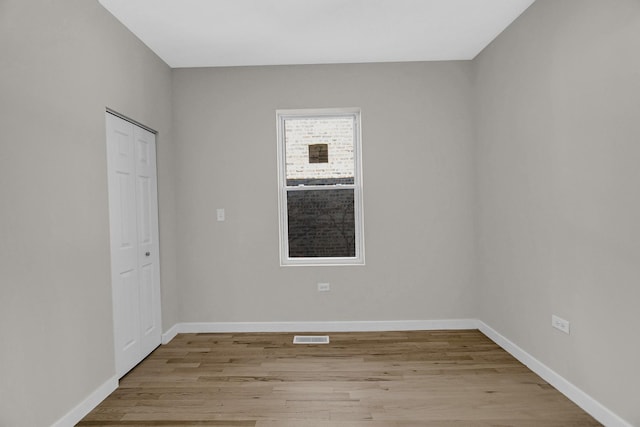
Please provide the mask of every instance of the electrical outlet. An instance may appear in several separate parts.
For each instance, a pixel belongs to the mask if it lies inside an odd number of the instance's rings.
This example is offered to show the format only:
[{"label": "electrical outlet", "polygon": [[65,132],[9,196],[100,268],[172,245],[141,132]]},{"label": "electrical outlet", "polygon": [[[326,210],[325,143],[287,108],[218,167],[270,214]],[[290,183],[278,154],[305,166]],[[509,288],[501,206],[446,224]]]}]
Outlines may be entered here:
[{"label": "electrical outlet", "polygon": [[317,283],[317,288],[318,292],[326,292],[330,291],[330,283]]},{"label": "electrical outlet", "polygon": [[217,217],[217,221],[225,221],[225,210],[222,208],[218,208],[216,211]]},{"label": "electrical outlet", "polygon": [[570,334],[570,322],[555,315],[552,315],[552,326],[557,329],[567,334]]}]

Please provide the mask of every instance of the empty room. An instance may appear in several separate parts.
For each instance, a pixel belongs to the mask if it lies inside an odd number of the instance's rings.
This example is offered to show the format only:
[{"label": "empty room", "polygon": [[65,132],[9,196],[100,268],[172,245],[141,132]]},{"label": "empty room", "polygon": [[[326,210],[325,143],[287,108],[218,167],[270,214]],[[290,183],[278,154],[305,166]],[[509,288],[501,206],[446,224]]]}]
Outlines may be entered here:
[{"label": "empty room", "polygon": [[0,0],[0,427],[132,426],[373,427],[427,426],[640,426],[640,1],[625,0]]}]

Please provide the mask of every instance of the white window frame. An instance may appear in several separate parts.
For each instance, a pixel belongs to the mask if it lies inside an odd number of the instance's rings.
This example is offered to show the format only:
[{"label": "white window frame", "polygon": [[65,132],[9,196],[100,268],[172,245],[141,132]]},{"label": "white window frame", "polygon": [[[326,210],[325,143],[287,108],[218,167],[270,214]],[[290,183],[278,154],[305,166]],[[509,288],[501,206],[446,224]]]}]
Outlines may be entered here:
[{"label": "white window frame", "polygon": [[[364,248],[364,227],[362,193],[361,126],[360,122],[361,112],[359,108],[327,108],[323,109],[280,109],[276,111],[277,127],[278,180],[280,266],[328,266],[365,265]],[[328,185],[286,186],[286,173],[285,120],[293,118],[320,118],[323,117],[352,117],[354,121],[354,184]],[[355,250],[355,257],[289,257],[288,236],[288,220],[287,191],[324,190],[337,189],[354,189]]]}]

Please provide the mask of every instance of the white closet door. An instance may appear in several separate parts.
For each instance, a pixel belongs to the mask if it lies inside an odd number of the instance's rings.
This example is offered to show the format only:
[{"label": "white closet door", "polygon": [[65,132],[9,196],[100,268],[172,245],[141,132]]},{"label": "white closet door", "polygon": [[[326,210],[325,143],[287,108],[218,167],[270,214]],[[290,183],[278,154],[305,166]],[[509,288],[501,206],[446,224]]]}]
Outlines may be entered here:
[{"label": "white closet door", "polygon": [[134,132],[136,155],[136,176],[137,184],[136,188],[138,228],[138,258],[140,297],[140,328],[141,350],[144,358],[161,343],[161,318],[160,307],[158,222],[156,152],[155,135],[147,130],[134,126]]},{"label": "white closet door", "polygon": [[159,260],[156,167],[155,160],[155,135],[111,114],[106,113],[111,258],[116,373],[120,377],[130,370],[161,343]]}]

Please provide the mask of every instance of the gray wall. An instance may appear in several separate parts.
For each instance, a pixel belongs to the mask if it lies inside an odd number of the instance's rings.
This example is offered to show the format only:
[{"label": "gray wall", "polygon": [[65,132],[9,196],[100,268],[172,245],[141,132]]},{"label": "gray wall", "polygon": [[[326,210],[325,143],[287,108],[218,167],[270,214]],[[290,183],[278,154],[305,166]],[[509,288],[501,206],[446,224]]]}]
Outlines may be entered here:
[{"label": "gray wall", "polygon": [[[176,150],[178,240],[177,251],[182,303],[180,317],[184,322],[394,320],[459,318],[474,317],[475,289],[473,285],[474,249],[472,179],[471,63],[467,62],[186,69],[173,71],[174,123]],[[362,133],[366,267],[280,267],[278,256],[278,207],[277,203],[276,108],[360,107],[362,111]],[[320,294],[316,291],[316,282],[331,282],[332,291]],[[215,208],[226,208],[226,222],[215,221]]]},{"label": "gray wall", "polygon": [[[474,61],[477,93],[477,197],[479,204],[479,262],[481,297],[480,318],[584,391],[632,423],[640,426],[639,392],[640,372],[640,351],[638,306],[640,295],[640,3],[636,0],[539,0]],[[552,313],[571,321],[571,335],[567,336],[549,327]]]},{"label": "gray wall", "polygon": [[0,426],[46,426],[52,424],[114,375],[109,253],[109,237],[104,109],[109,106],[160,131],[158,160],[160,169],[161,237],[165,243],[162,263],[165,327],[178,321],[172,283],[175,279],[174,255],[170,251],[173,235],[173,186],[170,150],[170,69],[116,21],[95,1],[3,0],[0,4],[0,367]]}]

